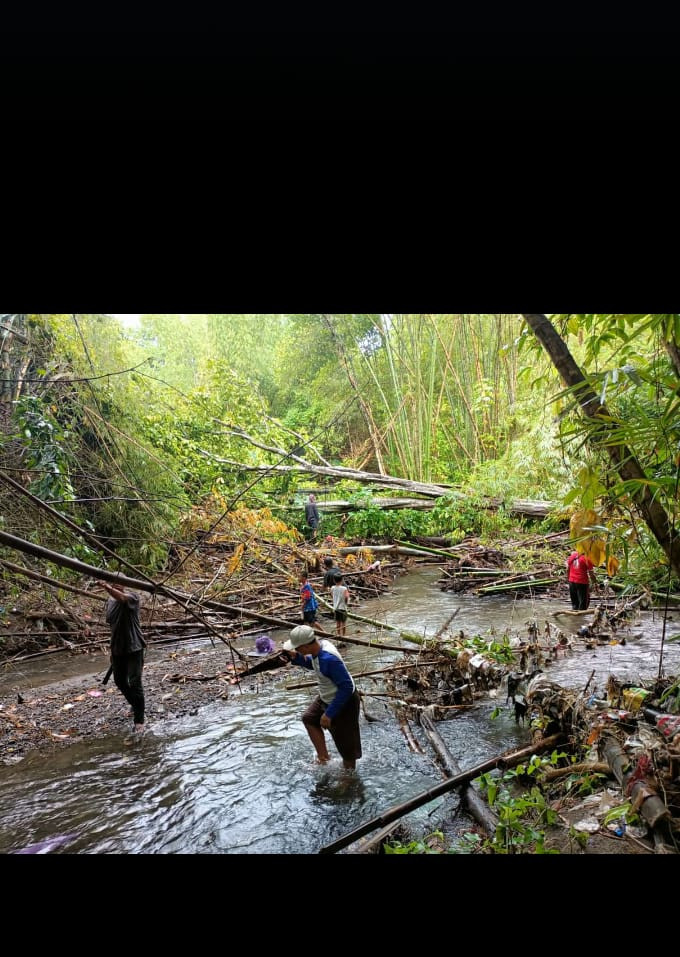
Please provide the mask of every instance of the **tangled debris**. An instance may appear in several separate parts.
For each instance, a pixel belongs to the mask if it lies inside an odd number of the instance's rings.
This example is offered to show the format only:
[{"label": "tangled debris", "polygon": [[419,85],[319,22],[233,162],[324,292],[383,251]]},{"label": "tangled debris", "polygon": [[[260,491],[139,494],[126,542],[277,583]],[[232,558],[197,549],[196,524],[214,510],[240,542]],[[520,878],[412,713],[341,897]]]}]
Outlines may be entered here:
[{"label": "tangled debris", "polygon": [[[408,656],[409,660],[384,676],[384,696],[389,697],[410,751],[422,752],[421,738],[429,739],[439,762],[450,775],[450,761],[432,723],[449,720],[482,701],[499,697],[499,689],[505,690],[505,704],[514,707],[515,721],[527,727],[537,751],[546,740],[559,736],[564,742],[547,766],[516,777],[514,787],[539,788],[547,805],[557,813],[559,822],[546,846],[571,851],[584,848],[599,833],[606,839],[622,839],[625,853],[676,853],[680,847],[680,679],[671,677],[632,685],[610,677],[604,698],[589,689],[592,677],[581,690],[567,690],[549,679],[543,670],[555,656],[589,648],[592,641],[625,642],[625,631],[636,614],[636,602],[611,611],[598,613],[585,631],[569,636],[548,621],[541,636],[535,622],[528,622],[526,638],[488,640],[485,653],[461,632],[457,636],[440,638]],[[477,808],[473,815],[489,833],[489,809]],[[394,839],[394,827],[384,835]]]}]

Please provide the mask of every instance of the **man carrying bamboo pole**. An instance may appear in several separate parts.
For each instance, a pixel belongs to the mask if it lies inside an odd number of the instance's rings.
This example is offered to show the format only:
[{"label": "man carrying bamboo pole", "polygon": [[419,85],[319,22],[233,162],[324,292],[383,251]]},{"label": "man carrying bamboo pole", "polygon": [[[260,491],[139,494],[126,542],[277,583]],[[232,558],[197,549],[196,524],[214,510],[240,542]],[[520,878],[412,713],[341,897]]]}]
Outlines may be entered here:
[{"label": "man carrying bamboo pole", "polygon": [[120,586],[102,581],[101,585],[109,595],[106,607],[106,619],[111,631],[111,660],[114,682],[133,709],[135,736],[140,736],[144,733],[145,713],[145,702],[142,678],[144,651],[146,644],[142,635],[139,616],[140,598],[136,592],[127,592]]}]

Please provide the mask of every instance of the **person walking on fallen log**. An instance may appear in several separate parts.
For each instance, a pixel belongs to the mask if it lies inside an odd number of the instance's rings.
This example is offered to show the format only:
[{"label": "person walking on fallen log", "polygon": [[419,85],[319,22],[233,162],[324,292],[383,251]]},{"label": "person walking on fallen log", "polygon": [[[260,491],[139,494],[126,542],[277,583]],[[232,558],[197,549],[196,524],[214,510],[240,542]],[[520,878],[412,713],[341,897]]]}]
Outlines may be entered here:
[{"label": "person walking on fallen log", "polygon": [[134,728],[133,733],[137,736],[143,735],[145,723],[145,700],[142,681],[145,641],[142,634],[139,614],[140,598],[137,593],[125,591],[121,586],[103,582],[102,586],[110,596],[106,605],[106,619],[111,631],[111,660],[114,682],[133,709]]},{"label": "person walking on fallen log", "polygon": [[569,591],[573,611],[587,610],[590,603],[590,593],[589,582],[596,586],[597,581],[594,571],[594,565],[592,561],[587,555],[581,554],[577,551],[573,551],[566,560],[566,566],[568,571]]},{"label": "person walking on fallen log", "polygon": [[303,613],[303,622],[312,625],[316,624],[317,616],[318,602],[311,584],[309,583],[307,573],[300,574],[300,597]]},{"label": "person walking on fallen log", "polygon": [[316,501],[316,496],[311,492],[305,505],[305,517],[306,525],[311,529],[310,540],[316,540],[317,532],[320,522],[320,516]]},{"label": "person walking on fallen log", "polygon": [[349,590],[343,583],[343,577],[340,572],[336,572],[334,578],[334,583],[331,591],[333,608],[336,624],[336,634],[338,638],[344,637],[346,633],[346,626],[348,611],[348,607],[350,603],[350,594]]},{"label": "person walking on fallen log", "polygon": [[301,716],[309,737],[314,746],[319,764],[327,764],[330,760],[324,731],[328,730],[341,757],[345,770],[354,770],[358,759],[362,756],[359,722],[360,698],[353,679],[336,647],[327,638],[318,639],[310,625],[300,625],[291,630],[289,639],[283,644],[283,649],[294,664],[315,672],[318,685],[318,695]]}]

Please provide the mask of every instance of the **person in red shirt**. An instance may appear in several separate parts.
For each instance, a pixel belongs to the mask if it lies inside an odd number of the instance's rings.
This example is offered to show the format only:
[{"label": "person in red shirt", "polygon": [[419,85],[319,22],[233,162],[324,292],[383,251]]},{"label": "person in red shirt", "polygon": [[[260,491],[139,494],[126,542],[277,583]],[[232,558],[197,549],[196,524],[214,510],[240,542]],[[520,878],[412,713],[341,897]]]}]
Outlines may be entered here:
[{"label": "person in red shirt", "polygon": [[568,571],[569,591],[573,611],[585,610],[589,607],[590,599],[589,581],[596,585],[597,580],[594,573],[594,565],[589,557],[574,550],[565,562]]}]

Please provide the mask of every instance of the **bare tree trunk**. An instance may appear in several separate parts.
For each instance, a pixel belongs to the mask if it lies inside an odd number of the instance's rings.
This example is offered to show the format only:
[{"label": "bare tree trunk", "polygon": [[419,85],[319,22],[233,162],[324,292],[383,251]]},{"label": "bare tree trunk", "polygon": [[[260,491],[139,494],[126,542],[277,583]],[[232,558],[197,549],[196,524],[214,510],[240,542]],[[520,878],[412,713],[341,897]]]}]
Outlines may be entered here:
[{"label": "bare tree trunk", "polygon": [[380,446],[381,442],[371,411],[364,399],[360,388],[357,382],[351,362],[341,341],[334,328],[329,315],[321,314],[326,322],[336,344],[338,355],[345,369],[348,379],[356,397],[370,435],[376,460],[380,473],[384,473],[385,469]]},{"label": "bare tree trunk", "polygon": [[624,481],[636,481],[641,483],[638,489],[632,496],[644,520],[667,557],[675,575],[680,577],[680,537],[672,529],[672,525],[665,510],[652,495],[646,482],[646,475],[632,451],[624,444],[609,444],[608,439],[612,431],[607,421],[610,415],[588,383],[565,343],[547,317],[542,314],[521,314],[545,350],[566,386],[573,388],[584,415],[596,427],[589,438],[590,442],[609,456],[616,472]]}]

